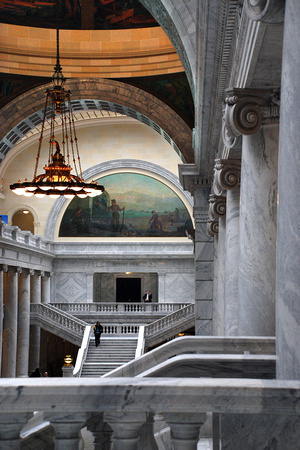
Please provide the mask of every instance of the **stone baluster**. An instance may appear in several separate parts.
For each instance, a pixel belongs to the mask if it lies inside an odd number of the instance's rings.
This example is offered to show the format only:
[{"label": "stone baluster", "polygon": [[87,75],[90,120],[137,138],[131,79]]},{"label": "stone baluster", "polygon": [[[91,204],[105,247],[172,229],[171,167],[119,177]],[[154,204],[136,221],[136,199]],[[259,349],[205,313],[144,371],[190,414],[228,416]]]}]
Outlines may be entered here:
[{"label": "stone baluster", "polygon": [[16,377],[28,377],[29,350],[30,322],[30,278],[29,271],[25,269],[19,274],[18,285],[18,327],[17,350]]},{"label": "stone baluster", "polygon": [[240,160],[229,159],[225,160],[217,159],[215,166],[215,171],[214,190],[221,195],[226,191],[226,195],[227,199],[226,204],[226,231],[224,255],[224,310],[220,312],[224,317],[224,335],[228,336],[233,335],[237,335],[238,319],[238,270],[239,248],[239,225],[240,177],[241,164]]},{"label": "stone baluster", "polygon": [[103,421],[103,413],[91,413],[91,415],[88,419],[87,424],[87,429],[93,434],[94,440],[93,445],[94,443],[94,450],[110,450],[112,445],[112,438],[113,432],[109,424]]},{"label": "stone baluster", "polygon": [[50,273],[48,272],[41,272],[41,302],[44,303],[50,303],[50,298],[51,300],[50,293]]},{"label": "stone baluster", "polygon": [[147,413],[108,413],[104,415],[104,420],[108,422],[111,427],[113,431],[113,450],[138,450],[138,445],[140,437],[140,429],[143,424],[147,421]]},{"label": "stone baluster", "polygon": [[278,360],[277,365],[277,377],[281,379],[292,379],[299,380],[300,374],[300,348],[299,344],[300,336],[300,304],[299,300],[300,284],[299,268],[300,264],[300,225],[299,216],[300,206],[299,202],[300,182],[299,174],[300,170],[299,148],[300,136],[300,92],[299,75],[300,55],[299,51],[300,33],[300,2],[296,0],[285,0],[285,13],[282,69],[280,138],[279,159],[278,189],[279,195],[278,216],[277,253],[277,287],[276,291],[277,299],[276,334],[276,340]]},{"label": "stone baluster", "polygon": [[16,373],[17,338],[18,305],[18,276],[16,267],[8,267],[8,271],[5,273],[4,284],[4,310],[3,333],[2,365],[2,377],[15,377]]},{"label": "stone baluster", "polygon": [[17,450],[21,449],[21,444],[20,433],[22,429],[28,420],[30,414],[22,412],[18,413],[0,413],[0,450]]},{"label": "stone baluster", "polygon": [[83,426],[86,420],[86,413],[84,412],[68,413],[58,412],[56,413],[49,413],[45,414],[45,418],[49,420],[54,429],[55,433],[54,446],[55,444],[55,450],[77,450],[79,447],[79,442],[80,438],[79,434],[80,430]]},{"label": "stone baluster", "polygon": [[147,421],[141,426],[140,431],[140,438],[138,446],[138,450],[146,450],[144,449],[158,450],[158,448],[154,435],[154,419],[153,414],[149,413],[148,415],[147,413]]},{"label": "stone baluster", "polygon": [[171,436],[172,450],[196,450],[199,438],[200,429],[206,419],[206,414],[180,413],[163,413],[164,417],[171,430]]},{"label": "stone baluster", "polygon": [[241,89],[227,90],[225,114],[225,122],[231,133],[236,136],[242,135],[241,197],[240,220],[239,267],[238,292],[239,301],[238,334],[253,336],[271,336],[275,334],[275,264],[276,242],[276,211],[277,189],[277,156],[279,105],[278,97],[276,91]]},{"label": "stone baluster", "polygon": [[[29,372],[33,372],[37,368],[40,366],[40,327],[36,325],[30,325],[30,342],[29,365]],[[31,303],[41,303],[41,272],[33,270],[29,272],[31,276],[30,279],[30,294],[31,292],[30,299]]]}]

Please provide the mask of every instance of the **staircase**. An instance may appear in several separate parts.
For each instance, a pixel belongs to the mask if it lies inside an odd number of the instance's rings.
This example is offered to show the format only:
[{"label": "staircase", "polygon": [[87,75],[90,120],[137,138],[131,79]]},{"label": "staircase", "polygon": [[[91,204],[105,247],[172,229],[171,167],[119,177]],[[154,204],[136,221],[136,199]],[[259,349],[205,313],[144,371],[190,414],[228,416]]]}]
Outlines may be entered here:
[{"label": "staircase", "polygon": [[91,336],[86,358],[82,368],[81,377],[99,377],[134,359],[137,345],[137,338],[119,337],[104,337],[102,335],[99,346],[95,347],[95,341],[93,336]]}]

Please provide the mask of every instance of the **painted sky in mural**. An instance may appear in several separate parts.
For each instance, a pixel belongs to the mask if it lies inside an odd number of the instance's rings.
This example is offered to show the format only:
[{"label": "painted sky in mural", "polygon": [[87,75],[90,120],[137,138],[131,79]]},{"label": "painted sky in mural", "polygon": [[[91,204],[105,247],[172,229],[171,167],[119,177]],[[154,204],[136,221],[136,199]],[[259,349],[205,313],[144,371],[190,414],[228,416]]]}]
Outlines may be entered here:
[{"label": "painted sky in mural", "polygon": [[76,198],[72,200],[65,213],[62,220],[59,233],[59,237],[186,237],[186,230],[193,228],[190,216],[184,204],[171,189],[156,179],[141,174],[131,173],[119,173],[99,178],[98,183],[105,186],[105,191],[98,197],[82,199]]}]

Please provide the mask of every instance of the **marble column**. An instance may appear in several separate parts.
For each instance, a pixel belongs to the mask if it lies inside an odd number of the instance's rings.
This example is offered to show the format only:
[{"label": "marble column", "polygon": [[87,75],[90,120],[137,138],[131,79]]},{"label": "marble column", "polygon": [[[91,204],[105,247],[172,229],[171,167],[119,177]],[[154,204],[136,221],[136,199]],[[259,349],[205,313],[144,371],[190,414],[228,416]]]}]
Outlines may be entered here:
[{"label": "marble column", "polygon": [[239,89],[235,88],[226,90],[227,95],[224,115],[227,135],[242,136],[241,198],[240,217],[239,269],[238,290],[239,307],[238,320],[238,335],[255,336],[275,336],[275,283],[276,269],[275,265],[276,247],[276,237],[278,142],[279,105],[279,93],[274,89]]},{"label": "marble column", "polygon": [[113,450],[137,450],[140,437],[139,435],[141,426],[147,421],[147,417],[146,413],[109,413],[104,415],[104,418],[109,424],[113,430]]},{"label": "marble column", "polygon": [[173,450],[197,450],[197,446],[199,438],[200,429],[206,419],[206,414],[182,413],[163,413],[164,417],[171,430],[171,441]]},{"label": "marble column", "polygon": [[227,197],[226,220],[226,235],[225,252],[226,256],[225,265],[225,300],[224,323],[224,336],[236,336],[238,333],[238,283],[239,251],[239,219],[240,197],[240,189],[238,185],[234,190],[227,190]]},{"label": "marble column", "polygon": [[[31,373],[37,368],[39,368],[40,364],[40,327],[36,325],[30,325],[30,342],[29,365],[29,372]],[[39,271],[31,271],[30,284],[30,303],[41,303],[41,277]]]},{"label": "marble column", "polygon": [[224,328],[225,290],[225,251],[226,229],[226,217],[220,217],[219,220],[218,243],[218,277],[217,298],[214,299],[214,305],[213,309],[214,313],[213,319],[214,319],[213,329],[216,336],[224,336]]},{"label": "marble column", "polygon": [[241,182],[240,235],[238,295],[239,295],[239,313],[238,334],[248,336],[275,336],[275,276],[276,240],[277,176],[277,159],[278,127],[264,127],[252,135],[243,135]]},{"label": "marble column", "polygon": [[165,273],[159,273],[158,276],[158,302],[161,303],[165,303],[166,299],[165,298]]},{"label": "marble column", "polygon": [[30,278],[29,271],[25,269],[19,274],[18,285],[18,327],[17,350],[16,377],[28,377],[29,350],[30,322]]},{"label": "marble column", "polygon": [[299,156],[300,128],[300,81],[299,76],[300,54],[299,48],[300,44],[300,2],[296,0],[285,0],[285,14],[283,48],[281,99],[281,112],[279,158],[278,189],[279,197],[278,216],[277,251],[277,305],[276,338],[278,360],[277,365],[277,379],[300,379],[300,304],[299,300],[300,284],[299,268],[300,264],[300,222],[299,218],[300,204],[299,198],[300,186],[300,160]]},{"label": "marble column", "polygon": [[13,267],[9,267],[4,280],[4,310],[3,333],[2,365],[2,377],[15,377],[16,373],[17,340],[17,331],[18,309],[18,279],[17,268]]},{"label": "marble column", "polygon": [[50,274],[46,272],[43,272],[41,275],[41,299],[42,303],[50,303],[51,298],[50,297]]}]

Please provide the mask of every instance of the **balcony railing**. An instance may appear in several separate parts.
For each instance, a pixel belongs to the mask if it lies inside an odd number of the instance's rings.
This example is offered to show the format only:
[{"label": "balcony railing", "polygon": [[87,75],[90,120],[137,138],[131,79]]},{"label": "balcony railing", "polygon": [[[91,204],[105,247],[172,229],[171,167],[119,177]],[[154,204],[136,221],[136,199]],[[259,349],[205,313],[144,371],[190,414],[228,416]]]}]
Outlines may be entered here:
[{"label": "balcony railing", "polygon": [[[273,434],[272,428],[275,416],[279,417],[283,424],[300,415],[300,383],[295,381],[258,380],[238,379],[231,380],[206,378],[194,379],[166,378],[114,378],[84,379],[80,378],[26,379],[0,379],[0,448],[20,449],[20,431],[28,419],[28,413],[44,411],[44,420],[48,420],[55,430],[55,447],[67,450],[78,448],[79,442],[78,433],[93,412],[95,416],[94,436],[101,443],[103,421],[109,424],[109,429],[113,431],[113,450],[137,450],[141,432],[150,444],[149,448],[157,449],[153,435],[153,416],[158,415],[171,427],[171,443],[174,449],[183,449],[196,450],[201,426],[206,421],[206,413],[222,414],[222,420],[229,414],[242,414],[252,418],[259,423],[260,414],[264,414],[264,435],[271,441]],[[285,439],[289,439],[294,432],[290,429],[285,435]],[[252,433],[258,432],[255,426]],[[251,430],[248,438],[251,442]],[[105,430],[107,440],[108,429]]]},{"label": "balcony railing", "polygon": [[98,302],[90,303],[81,302],[79,303],[50,303],[55,307],[71,314],[80,315],[81,313],[95,315],[100,313],[101,314],[112,313],[121,315],[125,313],[136,314],[149,314],[147,313],[162,315],[169,314],[179,310],[189,305],[189,303],[118,303],[102,303]]}]

